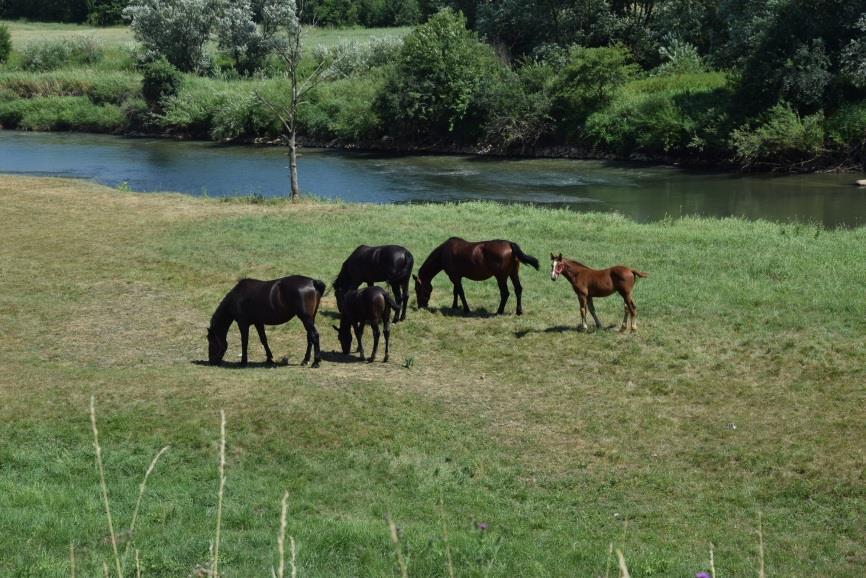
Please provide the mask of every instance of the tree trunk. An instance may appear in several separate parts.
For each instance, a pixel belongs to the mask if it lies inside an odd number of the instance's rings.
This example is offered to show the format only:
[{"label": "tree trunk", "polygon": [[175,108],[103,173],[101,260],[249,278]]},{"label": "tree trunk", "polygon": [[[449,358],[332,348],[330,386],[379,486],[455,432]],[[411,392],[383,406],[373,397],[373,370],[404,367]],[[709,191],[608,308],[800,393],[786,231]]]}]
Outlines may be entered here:
[{"label": "tree trunk", "polygon": [[291,199],[294,203],[299,198],[299,194],[297,168],[297,155],[296,136],[294,126],[290,132],[289,145],[290,176],[291,186]]}]

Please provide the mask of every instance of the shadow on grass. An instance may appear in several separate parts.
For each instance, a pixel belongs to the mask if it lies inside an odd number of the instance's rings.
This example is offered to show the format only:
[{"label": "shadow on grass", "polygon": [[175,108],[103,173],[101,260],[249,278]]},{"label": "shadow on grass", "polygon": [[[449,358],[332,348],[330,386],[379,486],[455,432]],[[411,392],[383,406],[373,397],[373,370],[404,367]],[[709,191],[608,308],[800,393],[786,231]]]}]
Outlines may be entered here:
[{"label": "shadow on grass", "polygon": [[573,333],[595,333],[599,331],[610,331],[618,327],[614,324],[612,324],[598,329],[592,326],[587,330],[581,329],[579,325],[559,325],[550,327],[543,329],[534,329],[530,328],[519,330],[514,332],[514,336],[521,339],[531,333],[559,334],[572,332]]},{"label": "shadow on grass", "polygon": [[497,312],[490,311],[484,308],[479,308],[466,313],[464,311],[461,306],[457,308],[445,307],[441,307],[435,308],[432,307],[428,308],[430,312],[437,313],[447,317],[483,318],[491,318],[497,316]]},{"label": "shadow on grass", "polygon": [[361,363],[366,362],[356,352],[347,355],[337,351],[331,352],[323,351],[321,353],[323,362],[348,364],[355,363]]}]

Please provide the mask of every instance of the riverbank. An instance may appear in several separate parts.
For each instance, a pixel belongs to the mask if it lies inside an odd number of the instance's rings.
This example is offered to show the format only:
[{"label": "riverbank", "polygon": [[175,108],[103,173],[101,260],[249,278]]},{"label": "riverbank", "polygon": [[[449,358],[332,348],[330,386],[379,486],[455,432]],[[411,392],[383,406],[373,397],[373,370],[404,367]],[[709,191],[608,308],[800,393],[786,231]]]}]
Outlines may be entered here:
[{"label": "riverbank", "polygon": [[[707,568],[710,542],[718,575],[753,575],[758,567],[758,511],[761,515],[767,575],[861,576],[866,562],[866,506],[862,456],[866,312],[856,290],[866,279],[850,262],[866,243],[866,227],[848,231],[728,219],[676,219],[643,226],[618,216],[483,203],[413,206],[227,201],[170,194],[130,194],[80,181],[0,176],[0,209],[7,218],[0,245],[0,350],[0,512],[0,574],[67,576],[70,543],[74,544],[78,574],[98,574],[110,554],[94,464],[87,407],[95,393],[115,527],[124,540],[141,476],[157,449],[171,444],[150,478],[134,539],[147,575],[187,575],[206,561],[215,523],[219,410],[226,409],[228,438],[221,553],[226,575],[260,575],[274,564],[281,495],[289,489],[287,532],[297,542],[299,571],[308,576],[391,574],[396,566],[384,516],[395,520],[411,576],[444,574],[447,548],[459,575],[603,575],[610,543],[623,551],[633,576],[692,575]],[[359,243],[403,242],[420,262],[437,243],[452,233],[474,238],[510,237],[545,264],[551,250],[600,266],[622,262],[651,273],[634,290],[641,330],[636,334],[576,333],[577,309],[571,289],[542,272],[522,267],[525,316],[488,317],[499,300],[494,282],[464,284],[474,316],[452,315],[449,284],[436,278],[430,311],[409,310],[407,322],[393,328],[391,363],[357,364],[335,353],[333,294],[327,293],[317,320],[326,357],[319,371],[298,367],[305,341],[297,322],[269,330],[270,348],[290,366],[261,367],[261,347],[252,339],[250,369],[205,367],[205,328],[214,306],[240,275],[267,278],[298,272],[331,281],[344,257]],[[620,320],[621,304],[611,298],[595,302],[606,323]],[[232,332],[227,360],[236,361],[238,337]]]}]

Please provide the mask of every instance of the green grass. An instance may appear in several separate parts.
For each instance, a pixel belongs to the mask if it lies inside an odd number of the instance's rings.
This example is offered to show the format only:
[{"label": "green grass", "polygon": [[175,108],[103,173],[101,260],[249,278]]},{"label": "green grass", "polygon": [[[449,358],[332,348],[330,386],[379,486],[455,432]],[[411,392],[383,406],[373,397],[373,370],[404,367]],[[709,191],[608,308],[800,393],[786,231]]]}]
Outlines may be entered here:
[{"label": "green grass", "polygon": [[[4,216],[0,260],[0,575],[68,576],[69,543],[75,544],[78,576],[97,575],[110,556],[87,413],[91,393],[96,395],[109,492],[122,544],[143,472],[158,449],[171,444],[150,479],[135,536],[146,576],[186,576],[207,562],[217,506],[219,409],[227,410],[228,441],[221,552],[224,576],[266,575],[275,563],[280,499],[289,490],[288,533],[297,540],[300,576],[393,576],[398,568],[384,517],[395,519],[411,576],[447,575],[441,519],[447,525],[450,550],[459,576],[605,576],[609,543],[623,550],[632,576],[689,576],[707,568],[711,541],[719,577],[758,575],[757,516],[762,511],[767,576],[862,576],[866,567],[864,465],[866,360],[863,250],[866,228],[851,231],[738,220],[683,219],[643,225],[615,216],[492,204],[389,206],[276,202],[257,204],[120,192],[84,182],[4,176],[0,181],[0,208]],[[289,357],[289,367],[216,368],[194,363],[206,357],[205,327],[220,297],[243,275],[267,278],[298,272],[331,281],[349,250],[360,243],[402,242],[421,260],[437,243],[453,233],[471,238],[510,237],[545,263],[551,250],[599,266],[622,262],[651,273],[636,288],[640,333],[576,333],[577,302],[567,284],[523,267],[525,315],[496,317],[451,315],[448,280],[436,278],[430,312],[410,309],[407,321],[393,328],[391,363],[356,364],[336,354],[333,295],[327,294],[317,321],[327,359],[319,370],[298,367],[305,339],[297,321],[268,331],[274,354]],[[476,311],[493,311],[499,301],[494,282],[467,283],[467,298]],[[621,303],[611,298],[597,301],[599,315],[609,324],[621,320]],[[227,360],[237,360],[238,336],[232,329]],[[259,344],[251,338],[251,361],[264,360]]]},{"label": "green grass", "polygon": [[[108,48],[124,48],[136,42],[128,26],[96,27],[71,24],[18,21],[1,21],[9,28],[14,46],[60,39],[78,35],[91,36]],[[346,29],[309,27],[305,38],[309,48],[333,46],[350,42],[363,43],[372,38],[401,38],[410,31],[412,27],[370,28],[350,28]]]}]

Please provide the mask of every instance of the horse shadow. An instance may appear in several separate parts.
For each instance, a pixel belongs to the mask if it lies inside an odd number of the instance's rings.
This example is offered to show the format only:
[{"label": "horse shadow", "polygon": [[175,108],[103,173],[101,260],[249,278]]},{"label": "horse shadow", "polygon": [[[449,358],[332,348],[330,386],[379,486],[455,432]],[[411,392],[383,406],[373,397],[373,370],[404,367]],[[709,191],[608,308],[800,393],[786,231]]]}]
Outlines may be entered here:
[{"label": "horse shadow", "polygon": [[614,324],[613,324],[597,329],[593,326],[586,330],[581,329],[579,325],[560,325],[549,327],[542,329],[534,329],[530,328],[514,331],[514,336],[519,339],[525,337],[531,333],[557,334],[568,333],[594,333],[600,331],[610,331],[618,327]]},{"label": "horse shadow", "polygon": [[351,364],[354,363],[365,363],[367,359],[363,359],[355,352],[348,355],[338,351],[326,352],[328,351],[321,351],[322,361],[333,363]]},{"label": "horse shadow", "polygon": [[472,310],[468,313],[464,313],[462,307],[455,308],[447,307],[437,307],[439,308],[429,307],[430,312],[438,313],[446,317],[480,318],[491,318],[499,315],[494,311],[491,311],[484,308],[479,308]]},{"label": "horse shadow", "polygon": [[242,365],[239,361],[233,362],[224,360],[216,365],[212,365],[206,360],[191,360],[190,363],[195,365],[207,367],[214,367],[231,370],[248,369],[272,369],[281,367],[300,366],[300,362],[293,363],[280,360],[270,363],[263,361],[249,361],[246,365]]}]

